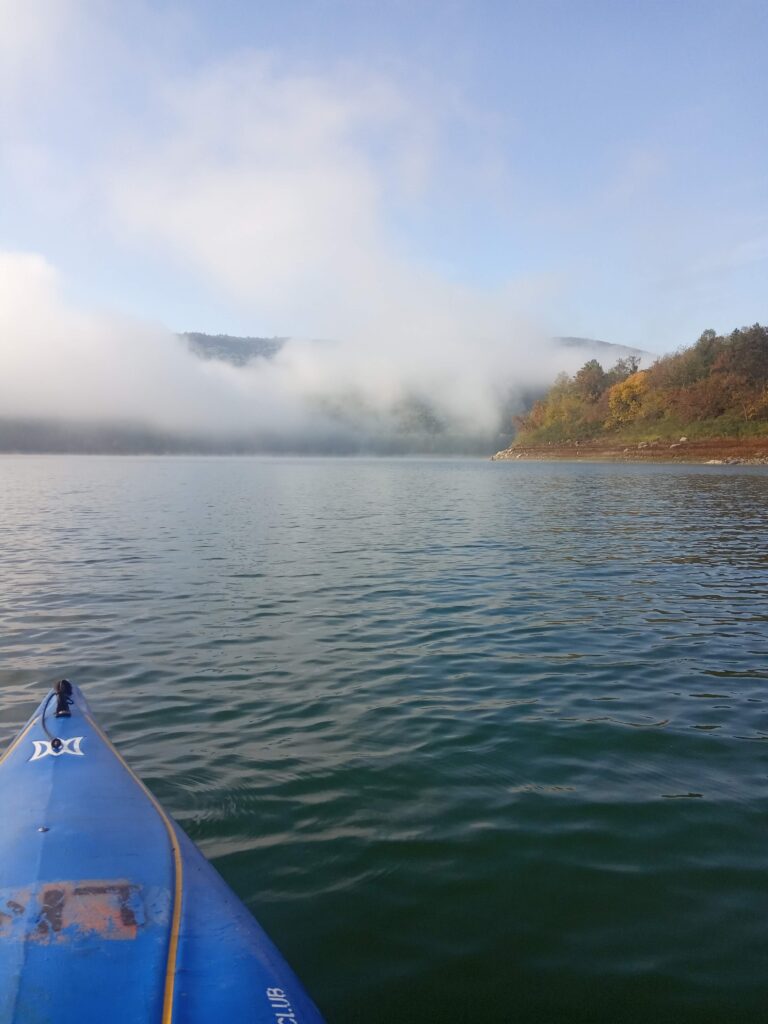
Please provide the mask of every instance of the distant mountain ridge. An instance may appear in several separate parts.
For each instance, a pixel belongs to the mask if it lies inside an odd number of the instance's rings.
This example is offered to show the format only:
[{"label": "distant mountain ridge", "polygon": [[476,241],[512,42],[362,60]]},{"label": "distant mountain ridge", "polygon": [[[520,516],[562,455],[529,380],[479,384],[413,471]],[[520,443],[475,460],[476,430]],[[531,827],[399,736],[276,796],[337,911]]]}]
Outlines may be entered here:
[{"label": "distant mountain ridge", "polygon": [[[187,341],[190,351],[201,359],[225,362],[237,367],[243,367],[258,359],[272,359],[288,341],[288,337],[277,336],[273,337],[235,336],[224,334],[213,335],[200,332],[184,332],[179,336]],[[554,337],[553,342],[564,348],[580,349],[590,353],[599,353],[606,358],[614,357],[616,359],[632,356],[639,358],[650,357],[651,353],[643,350],[590,338],[572,336]]]},{"label": "distant mountain ridge", "polygon": [[607,357],[625,358],[630,355],[639,359],[646,357],[656,358],[652,353],[641,349],[595,339],[575,336],[563,336],[552,339],[562,347],[598,351]]},{"label": "distant mountain ridge", "polygon": [[211,335],[199,332],[186,332],[179,335],[187,341],[190,351],[199,358],[226,362],[238,367],[244,366],[258,358],[270,359],[281,349],[288,339],[284,337],[267,338],[246,336],[242,337],[223,334]]}]

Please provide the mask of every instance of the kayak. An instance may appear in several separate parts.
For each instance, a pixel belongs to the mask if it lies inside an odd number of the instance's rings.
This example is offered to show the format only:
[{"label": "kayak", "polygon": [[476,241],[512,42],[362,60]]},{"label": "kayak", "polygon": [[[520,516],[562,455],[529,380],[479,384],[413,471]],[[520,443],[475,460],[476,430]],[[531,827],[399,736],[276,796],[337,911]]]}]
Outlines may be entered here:
[{"label": "kayak", "polygon": [[252,915],[122,758],[95,720],[80,690],[65,680],[58,683],[0,759],[0,1024],[205,1024],[247,1021],[256,1024],[322,1024],[322,1017],[289,966]]}]

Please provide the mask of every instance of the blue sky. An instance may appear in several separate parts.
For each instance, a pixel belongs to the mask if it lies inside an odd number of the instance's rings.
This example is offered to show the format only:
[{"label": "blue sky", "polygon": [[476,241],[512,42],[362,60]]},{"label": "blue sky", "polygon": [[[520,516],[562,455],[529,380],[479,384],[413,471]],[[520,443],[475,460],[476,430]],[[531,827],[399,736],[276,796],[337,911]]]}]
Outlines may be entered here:
[{"label": "blue sky", "polygon": [[552,334],[581,334],[662,352],[691,342],[708,326],[721,331],[768,318],[768,148],[766,138],[768,7],[763,0],[603,2],[552,0],[533,2],[209,2],[120,4],[41,0],[36,16],[15,0],[0,0],[1,38],[0,250],[38,254],[54,268],[67,301],[86,308],[110,309],[175,329],[313,336],[360,335],[368,317],[398,327],[392,310],[438,335],[446,309],[457,309],[468,333],[487,314],[502,332],[523,321]]}]

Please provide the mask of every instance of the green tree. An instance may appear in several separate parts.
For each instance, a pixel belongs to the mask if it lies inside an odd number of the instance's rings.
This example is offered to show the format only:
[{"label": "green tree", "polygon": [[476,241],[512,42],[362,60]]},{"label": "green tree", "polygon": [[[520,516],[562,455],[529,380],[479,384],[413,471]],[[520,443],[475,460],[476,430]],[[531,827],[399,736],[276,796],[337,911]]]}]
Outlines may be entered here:
[{"label": "green tree", "polygon": [[587,362],[576,374],[573,381],[573,389],[578,396],[587,402],[596,402],[606,388],[608,382],[606,374],[601,365],[595,358]]}]

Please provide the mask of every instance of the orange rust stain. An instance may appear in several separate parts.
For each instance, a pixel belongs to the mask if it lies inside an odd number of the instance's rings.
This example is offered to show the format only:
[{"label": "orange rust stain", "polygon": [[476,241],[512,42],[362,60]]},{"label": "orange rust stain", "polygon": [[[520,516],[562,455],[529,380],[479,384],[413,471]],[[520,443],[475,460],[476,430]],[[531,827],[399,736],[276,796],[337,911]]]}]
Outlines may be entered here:
[{"label": "orange rust stain", "polygon": [[12,895],[0,899],[0,938],[10,937],[15,921],[23,915],[31,898],[31,890],[27,888],[15,891]]},{"label": "orange rust stain", "polygon": [[[23,934],[30,940],[43,943],[66,942],[84,936],[96,936],[110,940],[134,940],[143,921],[141,887],[124,879],[110,880],[95,879],[44,883],[34,892],[27,889],[17,891],[5,897],[0,903],[0,939]],[[20,932],[18,926],[23,915],[24,921]]]}]

